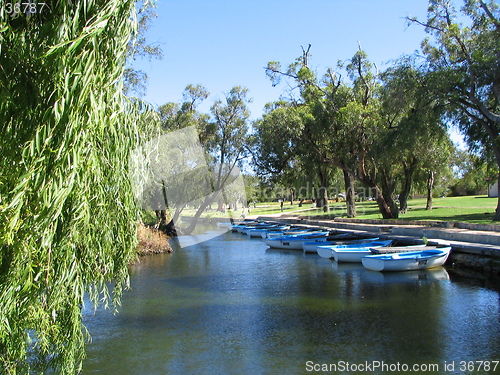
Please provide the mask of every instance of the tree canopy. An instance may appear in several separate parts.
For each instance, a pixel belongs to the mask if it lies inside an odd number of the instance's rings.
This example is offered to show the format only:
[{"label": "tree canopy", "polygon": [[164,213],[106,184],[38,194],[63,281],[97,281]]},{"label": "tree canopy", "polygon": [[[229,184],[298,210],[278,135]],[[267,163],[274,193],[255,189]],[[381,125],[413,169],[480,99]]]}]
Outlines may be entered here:
[{"label": "tree canopy", "polygon": [[[422,47],[430,67],[430,74],[435,76],[434,83],[442,98],[449,102],[448,113],[450,119],[454,120],[467,137],[469,146],[484,153],[492,152],[500,168],[500,72],[498,68],[500,64],[499,44],[500,36],[500,12],[498,3],[494,1],[466,0],[461,10],[462,19],[467,18],[467,24],[460,23],[459,18],[460,14],[452,3],[446,0],[429,0],[428,20],[422,21],[415,18],[409,19],[410,22],[422,25],[433,38],[428,38],[423,42]],[[500,196],[494,220],[500,220]]]},{"label": "tree canopy", "polygon": [[[131,15],[135,10],[135,1],[107,1],[87,2],[56,1],[37,13],[8,14],[5,2],[0,7],[0,152],[0,250],[0,372],[8,374],[40,372],[49,370],[63,374],[73,374],[80,368],[87,334],[82,326],[82,309],[85,293],[95,305],[101,301],[118,303],[121,292],[128,279],[128,264],[135,257],[136,229],[138,212],[129,176],[129,157],[132,150],[140,145],[144,132],[139,128],[153,122],[146,107],[123,96],[123,76],[129,39],[135,27]],[[112,297],[108,285],[113,280]]]}]

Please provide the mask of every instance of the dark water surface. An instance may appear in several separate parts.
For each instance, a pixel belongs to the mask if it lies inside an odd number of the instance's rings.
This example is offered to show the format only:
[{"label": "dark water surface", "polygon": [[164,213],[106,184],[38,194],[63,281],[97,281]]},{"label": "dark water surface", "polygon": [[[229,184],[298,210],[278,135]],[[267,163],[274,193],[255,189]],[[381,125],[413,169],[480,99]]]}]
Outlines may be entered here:
[{"label": "dark water surface", "polygon": [[300,251],[270,250],[262,240],[228,232],[208,241],[185,248],[175,249],[174,253],[146,257],[131,269],[131,290],[124,292],[120,313],[116,315],[107,310],[85,310],[84,322],[93,338],[87,349],[88,357],[84,363],[84,374],[227,374],[390,373],[469,374],[500,373],[500,363],[494,371],[495,361],[500,361],[500,298],[498,289],[485,287],[466,279],[458,278],[443,268],[421,272],[386,274],[364,270],[361,265],[339,264],[312,254],[305,254]]}]

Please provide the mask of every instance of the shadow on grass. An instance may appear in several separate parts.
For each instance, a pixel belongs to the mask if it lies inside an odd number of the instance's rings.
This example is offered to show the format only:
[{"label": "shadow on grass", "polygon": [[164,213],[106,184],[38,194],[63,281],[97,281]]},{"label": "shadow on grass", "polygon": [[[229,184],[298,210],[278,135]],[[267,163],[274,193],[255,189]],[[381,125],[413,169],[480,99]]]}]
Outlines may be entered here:
[{"label": "shadow on grass", "polygon": [[493,221],[494,215],[494,211],[486,212],[482,212],[460,213],[451,211],[443,208],[438,207],[431,210],[425,210],[425,208],[417,208],[411,209],[408,213],[399,215],[401,220],[412,220],[435,221],[459,221],[472,223],[491,224]]},{"label": "shadow on grass", "polygon": [[[493,224],[494,210],[488,211],[488,207],[481,212],[473,212],[463,213],[457,212],[460,208],[436,207],[432,210],[425,210],[425,208],[419,208],[413,207],[405,214],[400,214],[398,220],[413,221],[411,220],[422,221],[459,221],[472,223],[487,224]],[[382,219],[378,206],[374,203],[363,203],[356,206],[357,215],[355,219]],[[338,205],[330,206],[330,213],[324,213],[320,211],[312,212],[308,214],[304,213],[301,217],[305,218],[332,219],[339,217],[347,217],[345,206]]]}]

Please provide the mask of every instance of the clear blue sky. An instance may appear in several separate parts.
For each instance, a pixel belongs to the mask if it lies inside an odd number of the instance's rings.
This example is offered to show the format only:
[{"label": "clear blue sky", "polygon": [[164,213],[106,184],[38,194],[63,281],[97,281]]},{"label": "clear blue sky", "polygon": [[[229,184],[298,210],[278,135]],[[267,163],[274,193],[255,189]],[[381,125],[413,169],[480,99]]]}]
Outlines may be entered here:
[{"label": "clear blue sky", "polygon": [[138,62],[134,65],[149,74],[149,82],[145,100],[155,105],[180,101],[185,87],[189,84],[202,84],[212,95],[199,109],[207,114],[215,98],[222,98],[235,85],[246,86],[253,101],[250,107],[253,119],[260,117],[265,103],[277,100],[286,88],[283,84],[274,89],[263,71],[268,61],[275,60],[286,66],[301,54],[301,46],[312,45],[310,63],[322,75],[327,67],[335,67],[338,60],[347,60],[358,50],[358,41],[371,59],[383,71],[391,60],[419,49],[421,41],[427,36],[422,27],[415,25],[408,27],[403,17],[416,16],[422,20],[426,20],[428,1],[424,0],[159,0],[157,4],[158,18],[153,21],[148,33],[149,42],[160,44],[165,56],[160,60]]}]

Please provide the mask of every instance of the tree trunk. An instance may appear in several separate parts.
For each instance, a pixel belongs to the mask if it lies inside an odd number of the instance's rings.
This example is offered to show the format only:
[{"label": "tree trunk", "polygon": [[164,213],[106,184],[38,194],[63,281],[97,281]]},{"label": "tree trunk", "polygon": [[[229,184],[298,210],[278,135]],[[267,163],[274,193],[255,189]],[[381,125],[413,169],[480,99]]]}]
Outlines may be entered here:
[{"label": "tree trunk", "polygon": [[373,191],[373,195],[374,195],[381,214],[384,219],[393,219],[398,218],[399,213],[393,199],[389,196],[390,199],[389,204],[387,201],[376,182],[365,173],[361,173],[355,176],[357,179]]},{"label": "tree trunk", "polygon": [[354,188],[354,176],[347,171],[343,170],[345,186],[346,194],[346,201],[347,217],[352,218],[356,217],[355,193]]},{"label": "tree trunk", "polygon": [[377,185],[375,185],[370,187],[374,190],[377,204],[382,215],[383,219],[393,219],[398,218],[398,214],[397,210],[393,211],[390,206],[387,202],[382,193]]},{"label": "tree trunk", "polygon": [[[492,220],[496,221],[500,221],[500,194],[498,194],[497,207],[495,211],[494,219]],[[500,172],[498,175],[498,182],[499,192],[500,190]]]},{"label": "tree trunk", "polygon": [[432,195],[434,183],[434,173],[433,171],[429,171],[428,173],[427,188],[427,197],[426,210],[432,210]]},{"label": "tree trunk", "polygon": [[168,222],[162,231],[171,237],[177,237],[178,235],[177,229],[175,227],[175,223],[173,219]]},{"label": "tree trunk", "polygon": [[155,210],[155,213],[158,220],[156,225],[157,229],[159,229],[167,224],[167,219],[166,210]]},{"label": "tree trunk", "polygon": [[329,185],[327,169],[327,164],[322,163],[319,168],[320,186],[318,189],[317,207],[323,207],[323,212],[329,212],[330,208],[328,202],[328,187]]},{"label": "tree trunk", "polygon": [[399,211],[404,214],[407,213],[408,207],[408,199],[411,189],[413,173],[414,169],[409,167],[405,167],[404,170],[405,177],[404,179],[402,188],[399,196],[399,200],[400,206]]},{"label": "tree trunk", "polygon": [[391,213],[392,218],[398,218],[399,214],[399,210],[394,197],[395,186],[395,182],[391,178],[389,174],[382,170],[381,173],[382,189],[382,193],[384,200],[386,204],[389,208]]},{"label": "tree trunk", "polygon": [[158,221],[155,227],[169,236],[174,237],[178,235],[178,234],[175,227],[174,218],[173,218],[169,221],[167,221],[167,211],[165,210],[156,210],[155,213],[158,219]]},{"label": "tree trunk", "polygon": [[321,187],[319,190],[319,197],[318,202],[321,202],[321,206],[318,207],[323,207],[323,211],[325,212],[329,212],[331,210],[330,209],[328,201],[328,194],[327,187]]}]

